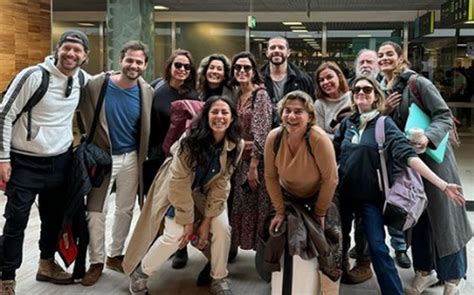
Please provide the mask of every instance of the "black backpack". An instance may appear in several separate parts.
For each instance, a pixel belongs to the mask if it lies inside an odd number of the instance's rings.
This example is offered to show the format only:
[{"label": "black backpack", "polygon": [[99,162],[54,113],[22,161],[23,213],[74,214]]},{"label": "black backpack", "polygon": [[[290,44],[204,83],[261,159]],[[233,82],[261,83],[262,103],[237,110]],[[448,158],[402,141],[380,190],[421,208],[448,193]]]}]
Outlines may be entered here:
[{"label": "black backpack", "polygon": [[[36,91],[35,91],[21,111],[17,116],[11,125],[14,125],[22,114],[26,112],[28,113],[27,124],[27,140],[31,140],[31,111],[35,105],[37,105],[47,92],[49,84],[50,78],[50,73],[42,66],[38,65],[31,68],[24,73],[21,80],[25,81],[35,72],[39,70],[42,72],[42,79],[40,85]],[[83,86],[84,88],[85,80],[84,74],[80,69],[79,74],[79,81],[81,89],[81,96]],[[1,101],[13,82],[13,79],[4,91],[1,92],[0,102]],[[19,92],[24,84],[20,84],[20,88],[14,90]]]}]

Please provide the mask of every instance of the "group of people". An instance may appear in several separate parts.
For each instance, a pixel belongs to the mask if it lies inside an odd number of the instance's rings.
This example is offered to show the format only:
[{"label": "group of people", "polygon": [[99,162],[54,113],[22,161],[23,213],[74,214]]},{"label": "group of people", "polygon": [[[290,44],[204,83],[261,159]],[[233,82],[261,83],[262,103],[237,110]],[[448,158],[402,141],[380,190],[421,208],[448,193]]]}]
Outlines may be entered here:
[{"label": "group of people", "polygon": [[[222,54],[210,54],[196,67],[189,51],[178,48],[167,60],[163,77],[148,83],[141,77],[147,66],[149,51],[140,41],[128,41],[120,52],[120,71],[103,73],[92,77],[79,68],[88,59],[89,43],[87,36],[78,31],[66,31],[60,38],[54,54],[37,66],[27,68],[17,75],[0,105],[0,177],[7,185],[3,243],[2,294],[15,294],[15,273],[21,264],[24,233],[32,204],[38,194],[41,223],[40,260],[36,280],[68,285],[78,279],[63,270],[54,260],[58,238],[62,230],[69,170],[73,159],[72,119],[77,107],[86,131],[97,121],[97,128],[91,139],[93,143],[110,154],[112,164],[101,182],[86,195],[86,218],[89,235],[89,270],[79,277],[82,286],[90,286],[98,281],[105,267],[129,275],[131,294],[145,294],[150,277],[174,254],[172,268],[183,268],[188,260],[187,247],[189,241],[209,259],[196,280],[199,286],[209,285],[213,294],[232,294],[228,279],[227,263],[235,258],[239,249],[256,250],[262,237],[285,234],[287,246],[265,245],[277,254],[277,265],[288,263],[281,251],[293,257],[294,273],[305,272],[302,276],[294,275],[289,284],[283,266],[273,273],[272,294],[319,294],[324,288],[318,270],[340,268],[343,283],[356,284],[372,278],[372,262],[382,294],[403,294],[404,290],[394,262],[385,243],[383,213],[384,195],[379,174],[380,164],[374,126],[381,116],[385,118],[385,148],[389,167],[411,167],[423,176],[429,206],[412,230],[411,249],[415,274],[413,282],[404,291],[410,294],[419,294],[439,280],[445,283],[445,294],[457,294],[466,275],[466,245],[472,236],[452,147],[448,145],[443,162],[439,164],[415,149],[436,148],[452,126],[451,112],[433,84],[421,76],[416,76],[416,84],[425,110],[433,121],[418,142],[410,142],[403,133],[410,104],[417,100],[409,86],[401,83],[400,75],[415,75],[397,43],[385,42],[376,51],[362,50],[355,61],[356,77],[348,82],[335,62],[322,62],[312,78],[289,61],[290,51],[288,41],[280,36],[269,39],[266,55],[269,62],[259,68],[252,53],[240,52],[230,60]],[[204,105],[190,126],[169,150],[163,148],[171,122],[171,103],[182,99],[203,101]],[[341,228],[342,264],[330,258],[332,238],[324,234],[330,226],[326,217],[334,202],[339,210]],[[397,264],[406,268],[411,267],[405,233],[389,228]],[[44,78],[42,68],[49,72],[49,86],[43,98],[27,113],[23,109]],[[105,222],[112,190],[115,194],[114,221],[109,249],[105,249]],[[141,212],[127,248],[125,244],[138,198]],[[355,224],[355,248],[349,252],[352,220]],[[302,231],[307,239],[296,245]],[[349,256],[356,257],[356,264],[351,268]]]}]

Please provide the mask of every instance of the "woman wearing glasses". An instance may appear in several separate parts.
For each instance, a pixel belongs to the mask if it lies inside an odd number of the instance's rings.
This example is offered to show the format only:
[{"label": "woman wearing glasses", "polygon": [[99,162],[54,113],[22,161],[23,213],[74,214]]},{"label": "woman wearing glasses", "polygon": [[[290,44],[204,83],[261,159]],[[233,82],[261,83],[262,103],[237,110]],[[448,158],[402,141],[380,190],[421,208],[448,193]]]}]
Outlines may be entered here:
[{"label": "woman wearing glasses", "polygon": [[[181,99],[199,99],[195,89],[196,81],[196,71],[190,51],[179,49],[172,53],[167,62],[164,73],[164,77],[156,80],[151,83],[155,90],[153,99],[151,117],[151,125],[149,147],[149,159],[144,165],[144,182],[145,191],[148,190],[159,168],[165,160],[166,156],[162,149],[163,143],[170,125],[170,108],[172,102]],[[186,247],[175,254],[173,262],[173,268],[181,268],[185,266],[188,258]]]},{"label": "woman wearing glasses", "polygon": [[[463,285],[467,267],[466,252],[466,245],[473,235],[467,215],[465,206],[458,206],[448,201],[436,187],[425,181],[425,189],[428,199],[428,206],[418,223],[413,229],[412,252],[415,277],[411,285],[406,291],[407,294],[419,294],[439,280],[445,281],[444,294],[457,294]],[[421,101],[421,107],[432,120],[418,144],[413,144],[418,148],[423,149],[427,147],[436,148],[453,126],[450,110],[434,85],[429,81],[409,68],[410,64],[404,56],[401,47],[397,44],[389,41],[382,43],[378,50],[378,62],[384,77],[383,83],[392,94],[387,98],[384,110],[386,114],[391,116],[399,128],[403,130],[406,124],[409,105],[416,101]],[[438,163],[425,154],[420,154],[420,158],[434,171],[443,178],[455,183],[460,184],[457,164],[450,141],[448,142],[442,163]],[[410,79],[414,79],[414,89],[408,85]],[[415,88],[418,94],[416,99]]]},{"label": "woman wearing glasses", "polygon": [[350,93],[348,84],[341,70],[337,64],[333,62],[325,62],[319,66],[315,73],[316,95],[317,99],[315,103],[316,113],[316,121],[318,126],[328,133],[331,139],[332,138],[344,116],[350,113]]},{"label": "woman wearing glasses", "polygon": [[241,162],[235,173],[234,182],[234,190],[231,213],[232,239],[232,246],[244,249],[256,249],[257,234],[264,233],[264,222],[269,212],[271,205],[264,181],[263,155],[265,140],[271,129],[272,117],[272,106],[269,95],[265,89],[253,55],[248,52],[240,52],[232,58],[232,69],[231,76],[232,82],[236,87],[236,98],[238,115],[243,129],[242,137],[245,142],[245,146]]},{"label": "woman wearing glasses", "polygon": [[[341,217],[354,212],[361,217],[364,231],[368,244],[372,262],[382,294],[404,294],[401,282],[385,241],[385,235],[382,208],[385,198],[379,182],[378,171],[380,167],[380,160],[377,143],[375,137],[375,126],[384,105],[384,94],[376,81],[367,77],[359,77],[354,80],[354,85],[352,89],[352,102],[353,114],[342,121],[340,128],[336,133],[333,140],[339,164],[339,197],[341,212]],[[459,205],[465,202],[458,185],[444,181],[431,171],[417,155],[413,147],[391,118],[385,118],[385,141],[384,148],[387,154],[387,166],[390,170],[393,164],[411,167],[443,193],[442,197],[451,199],[450,203]],[[342,221],[343,243],[343,255],[347,255],[350,225]]]}]

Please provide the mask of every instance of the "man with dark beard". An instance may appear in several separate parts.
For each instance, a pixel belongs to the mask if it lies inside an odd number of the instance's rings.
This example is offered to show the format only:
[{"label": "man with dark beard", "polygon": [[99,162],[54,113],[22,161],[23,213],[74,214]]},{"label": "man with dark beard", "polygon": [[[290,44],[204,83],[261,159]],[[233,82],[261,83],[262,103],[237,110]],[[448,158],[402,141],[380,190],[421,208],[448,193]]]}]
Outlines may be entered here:
[{"label": "man with dark beard", "polygon": [[269,38],[266,54],[269,62],[264,65],[261,69],[261,72],[264,78],[264,84],[269,94],[272,99],[272,103],[276,105],[277,102],[281,100],[283,96],[292,91],[299,90],[306,92],[315,100],[314,85],[310,76],[298,68],[295,64],[288,62],[288,58],[291,54],[287,39],[281,36]]},{"label": "man with dark beard", "polygon": [[[107,268],[123,273],[122,265],[124,244],[130,229],[137,193],[143,194],[142,166],[148,152],[148,145],[150,126],[150,118],[153,90],[141,76],[147,67],[148,51],[147,46],[138,41],[128,41],[121,50],[120,62],[121,72],[112,74],[108,80],[108,73],[103,73],[91,78],[87,86],[85,99],[80,103],[80,109],[86,130],[90,128],[102,87],[105,87],[105,94],[99,122],[92,141],[103,149],[110,152],[112,159],[112,169],[105,177],[100,187],[92,189],[87,198],[87,219],[90,236],[89,251],[90,267],[81,282],[85,287],[96,283],[103,271],[105,261]],[[109,245],[109,255],[106,261],[105,240],[105,222],[109,200],[114,181],[116,185],[114,223],[112,229],[112,240]]]}]

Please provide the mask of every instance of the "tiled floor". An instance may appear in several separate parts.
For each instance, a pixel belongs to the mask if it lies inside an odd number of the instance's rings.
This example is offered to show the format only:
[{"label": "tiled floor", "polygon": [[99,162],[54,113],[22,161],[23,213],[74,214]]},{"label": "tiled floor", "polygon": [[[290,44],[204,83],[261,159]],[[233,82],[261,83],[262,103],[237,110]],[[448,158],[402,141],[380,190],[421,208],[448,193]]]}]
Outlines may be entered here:
[{"label": "tiled floor", "polygon": [[[39,253],[38,249],[39,221],[37,210],[33,208],[25,238],[23,264],[17,274],[17,294],[128,294],[128,279],[123,275],[107,269],[97,284],[90,287],[84,287],[80,285],[60,286],[34,281]],[[187,267],[182,270],[173,270],[168,262],[162,270],[158,272],[150,282],[150,294],[209,294],[208,288],[195,287],[195,278],[205,263],[204,257],[197,251],[190,248],[190,259]],[[271,294],[269,285],[260,280],[254,268],[254,255],[252,251],[240,251],[236,261],[229,265],[230,276],[233,290],[235,295]],[[472,150],[474,146],[474,139],[463,139],[463,145],[456,152],[465,193],[467,199],[474,201],[474,154]],[[381,294],[374,277],[370,280],[360,285],[341,285],[340,294],[347,295]],[[474,271],[472,267],[474,263],[474,243],[470,242],[468,246],[468,259],[469,263],[467,284],[462,294],[466,295],[474,294]],[[408,284],[413,276],[413,270],[398,269],[404,284]],[[428,289],[424,294],[442,294],[442,286]],[[0,195],[0,212],[4,212],[5,198]],[[470,212],[469,217],[474,229],[474,212]],[[112,221],[109,213],[107,222],[109,229]],[[4,218],[0,218],[0,225],[3,229]]]}]

